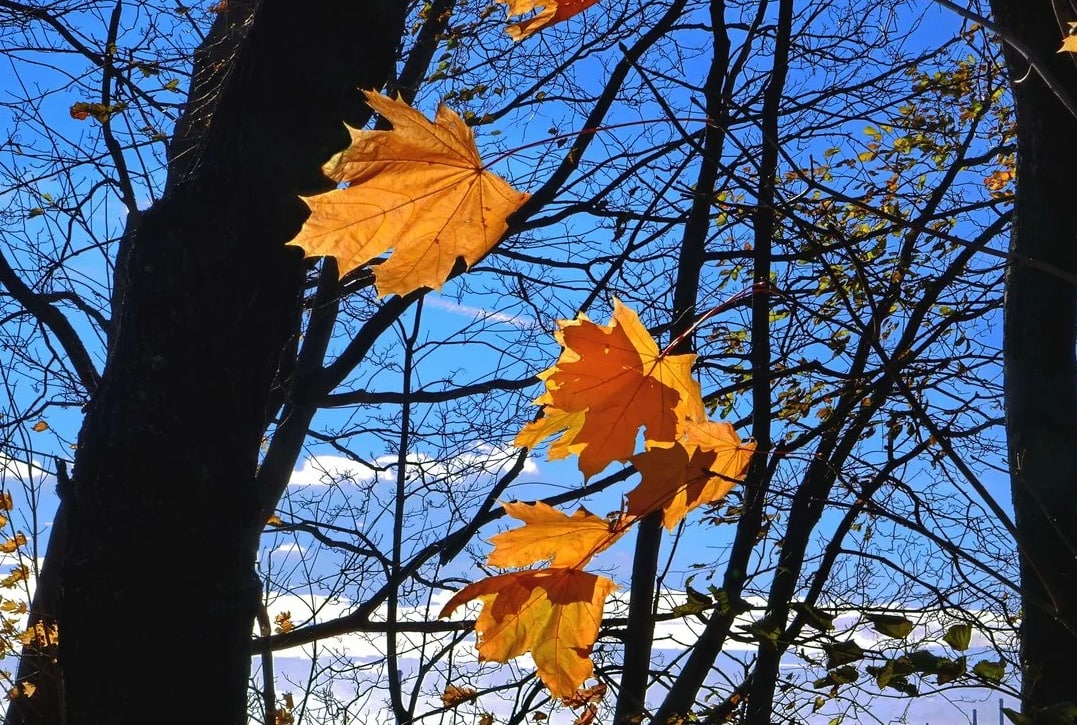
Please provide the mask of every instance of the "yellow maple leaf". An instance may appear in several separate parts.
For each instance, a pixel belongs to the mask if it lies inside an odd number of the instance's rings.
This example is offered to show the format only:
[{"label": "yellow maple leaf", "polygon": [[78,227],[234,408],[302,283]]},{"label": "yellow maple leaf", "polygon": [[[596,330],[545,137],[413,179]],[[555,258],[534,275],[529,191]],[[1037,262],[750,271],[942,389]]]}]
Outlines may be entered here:
[{"label": "yellow maple leaf", "polygon": [[450,599],[439,616],[448,618],[458,606],[475,599],[482,600],[482,610],[475,624],[480,660],[505,662],[530,651],[541,679],[555,697],[571,697],[593,672],[590,654],[598,635],[605,599],[617,586],[607,578],[570,568],[550,568],[523,571],[489,577],[467,586]]},{"label": "yellow maple leaf", "polygon": [[1056,52],[1068,52],[1077,53],[1077,23],[1073,22],[1069,22],[1069,33],[1065,36],[1061,48]]},{"label": "yellow maple leaf", "polygon": [[668,447],[655,447],[632,458],[632,462],[641,475],[641,483],[627,495],[627,515],[641,517],[658,510],[662,511],[664,525],[672,531],[692,509],[722,499],[744,475],[755,447],[755,442],[742,442],[729,422],[708,422],[701,423],[687,422],[683,439]]},{"label": "yellow maple leaf", "polygon": [[533,402],[545,407],[543,418],[524,427],[514,440],[516,446],[533,447],[545,438],[563,430],[561,437],[555,441],[548,454],[552,460],[574,453],[579,456],[579,468],[588,478],[616,460],[627,460],[633,454],[639,428],[644,427],[647,441],[671,443],[678,438],[685,421],[706,419],[699,386],[690,373],[696,355],[663,355],[635,312],[615,299],[612,324],[599,326],[582,314],[574,321],[561,321],[555,335],[563,350],[555,365],[538,375],[546,383],[546,392]]},{"label": "yellow maple leaf", "polygon": [[542,8],[538,14],[526,20],[512,23],[505,30],[516,42],[522,40],[552,25],[563,21],[579,13],[595,4],[599,0],[497,0],[506,5],[509,17],[519,16],[533,11]]},{"label": "yellow maple leaf", "polygon": [[507,230],[507,219],[530,195],[514,189],[498,175],[486,170],[476,148],[472,131],[457,114],[442,105],[433,123],[400,100],[366,92],[367,104],[393,125],[392,131],[349,129],[352,145],[332,158],[322,167],[327,176],[349,187],[303,198],[312,213],[297,236],[289,244],[303,248],[307,256],[336,256],[342,275],[374,260],[392,249],[392,254],[373,269],[379,295],[406,294],[424,287],[440,289],[461,257],[469,267],[487,254]]},{"label": "yellow maple leaf", "polygon": [[27,537],[19,531],[14,537],[5,541],[0,544],[0,553],[12,553],[16,551],[27,543]]},{"label": "yellow maple leaf", "polygon": [[488,558],[488,565],[505,568],[528,566],[539,561],[549,560],[552,567],[582,567],[597,553],[609,547],[624,533],[625,528],[580,508],[571,517],[542,502],[531,504],[519,502],[507,502],[502,505],[510,515],[524,522],[523,526],[492,536],[490,541],[495,547]]},{"label": "yellow maple leaf", "polygon": [[293,630],[295,626],[291,619],[291,615],[290,611],[279,612],[274,618],[275,628],[275,633],[280,634],[288,633]]}]

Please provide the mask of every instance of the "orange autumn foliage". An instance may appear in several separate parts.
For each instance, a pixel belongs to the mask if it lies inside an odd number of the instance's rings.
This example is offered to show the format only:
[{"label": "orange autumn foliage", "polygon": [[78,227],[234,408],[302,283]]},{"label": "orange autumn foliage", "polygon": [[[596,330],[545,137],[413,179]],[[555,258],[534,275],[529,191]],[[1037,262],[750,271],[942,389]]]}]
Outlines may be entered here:
[{"label": "orange autumn foliage", "polygon": [[[451,599],[440,615],[449,616],[461,603],[478,599],[484,604],[476,624],[480,659],[504,661],[531,651],[540,676],[555,696],[581,705],[579,689],[594,670],[589,655],[598,633],[604,599],[614,588],[613,582],[581,570],[595,554],[611,546],[638,519],[659,511],[667,528],[675,528],[693,508],[721,499],[744,474],[754,450],[754,442],[742,443],[730,423],[707,421],[698,383],[690,376],[694,355],[665,355],[658,347],[633,311],[615,300],[612,323],[598,326],[581,314],[575,321],[561,321],[556,337],[563,349],[555,365],[540,374],[547,391],[534,402],[544,406],[544,417],[524,427],[516,438],[517,445],[532,447],[541,440],[561,434],[550,447],[550,459],[578,455],[582,472],[589,477],[614,460],[631,460],[642,475],[641,483],[628,495],[626,512],[604,519],[581,508],[570,516],[544,503],[505,502],[505,511],[524,525],[491,537],[494,548],[486,563],[498,567],[523,567],[546,561],[550,567],[502,574],[468,585]],[[632,457],[640,427],[645,429],[646,452]],[[590,723],[598,709],[589,701],[577,722]]]},{"label": "orange autumn foliage", "polygon": [[533,447],[545,438],[562,431],[548,453],[552,460],[572,454],[579,456],[579,468],[588,478],[616,460],[627,460],[634,454],[637,434],[643,426],[647,441],[671,443],[679,438],[685,421],[705,419],[699,384],[691,376],[695,355],[663,355],[635,313],[615,299],[612,324],[599,326],[582,314],[575,320],[561,322],[555,336],[563,350],[555,365],[538,375],[546,383],[546,392],[533,402],[544,407],[544,417],[522,429],[515,439],[516,446]]},{"label": "orange autumn foliage", "polygon": [[531,504],[519,502],[503,503],[506,513],[524,522],[524,526],[495,535],[489,540],[495,546],[486,563],[500,568],[528,566],[539,561],[549,560],[552,567],[582,568],[596,553],[610,547],[625,531],[612,522],[594,515],[582,508],[570,517],[542,502]]},{"label": "orange autumn foliage", "polygon": [[400,100],[365,92],[368,105],[394,126],[391,131],[349,129],[352,145],[332,157],[322,168],[327,177],[350,186],[304,198],[312,213],[298,235],[289,244],[301,247],[308,256],[336,256],[342,276],[392,250],[390,257],[373,267],[378,295],[404,295],[424,287],[440,289],[460,259],[469,267],[487,254],[508,229],[507,220],[529,197],[484,167],[471,130],[458,115],[443,105],[433,122]]},{"label": "orange autumn foliage", "polygon": [[754,442],[742,443],[730,423],[709,421],[704,423],[687,422],[685,438],[670,447],[655,447],[632,458],[632,463],[641,475],[641,483],[627,495],[627,514],[638,518],[661,509],[665,527],[672,531],[690,511],[702,505],[715,502],[723,498],[744,475],[755,447]]},{"label": "orange autumn foliage", "polygon": [[478,598],[484,604],[475,625],[480,660],[506,662],[530,650],[541,679],[555,697],[570,698],[593,671],[590,653],[597,637],[606,597],[617,588],[610,579],[572,568],[549,568],[516,572],[489,577],[467,586],[450,599],[439,616],[448,618],[461,604]]},{"label": "orange autumn foliage", "polygon": [[542,8],[538,14],[529,19],[512,23],[505,29],[508,35],[518,42],[552,25],[563,21],[579,13],[595,4],[598,0],[497,0],[508,6],[507,10],[510,17],[522,15],[533,11]]}]

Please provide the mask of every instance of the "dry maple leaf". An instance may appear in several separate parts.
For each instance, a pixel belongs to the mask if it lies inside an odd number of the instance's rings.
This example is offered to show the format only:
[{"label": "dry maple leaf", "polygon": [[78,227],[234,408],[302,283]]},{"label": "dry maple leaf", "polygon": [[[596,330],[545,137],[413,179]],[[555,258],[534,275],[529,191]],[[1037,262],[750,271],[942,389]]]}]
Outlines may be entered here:
[{"label": "dry maple leaf", "polygon": [[600,702],[606,695],[608,687],[605,683],[599,683],[591,687],[579,690],[569,697],[562,699],[562,704],[571,708],[577,708]]},{"label": "dry maple leaf", "polygon": [[546,392],[533,402],[545,407],[543,418],[524,427],[516,437],[515,446],[533,447],[544,438],[564,430],[549,451],[549,458],[558,459],[573,453],[579,456],[579,468],[588,478],[615,460],[626,460],[633,454],[638,430],[644,426],[647,441],[670,443],[678,439],[685,421],[705,419],[699,384],[693,379],[690,371],[696,355],[663,355],[635,313],[615,299],[612,324],[599,326],[582,314],[574,321],[561,321],[555,336],[564,349],[554,366],[538,375],[546,383]]},{"label": "dry maple leaf", "polygon": [[540,12],[532,18],[510,24],[506,29],[507,34],[516,41],[520,41],[534,34],[547,27],[565,20],[579,13],[595,4],[599,0],[497,0],[507,5],[508,17],[519,16],[541,8]]},{"label": "dry maple leaf", "polygon": [[581,568],[597,553],[609,547],[624,533],[625,528],[580,508],[571,517],[541,502],[530,504],[519,502],[503,503],[506,513],[524,522],[524,526],[492,536],[490,541],[495,547],[488,558],[488,565],[504,568],[529,566],[539,561],[549,560],[552,567]]},{"label": "dry maple leaf", "polygon": [[551,568],[516,572],[490,577],[471,584],[461,590],[447,603],[439,616],[448,617],[460,604],[479,598],[483,606],[475,625],[480,660],[506,662],[530,650],[539,676],[555,697],[571,697],[594,670],[590,654],[598,634],[605,600],[617,587],[607,578],[570,568]]},{"label": "dry maple leaf", "polygon": [[671,531],[696,507],[717,501],[724,497],[744,475],[755,447],[755,442],[742,443],[731,424],[724,422],[688,423],[685,427],[685,437],[670,447],[655,447],[632,458],[632,462],[641,475],[641,483],[627,495],[627,515],[641,517],[658,510],[662,511],[664,525]]},{"label": "dry maple leaf", "polygon": [[447,708],[453,708],[468,700],[475,698],[478,692],[473,688],[469,687],[461,687],[456,685],[448,684],[441,696],[442,703]]},{"label": "dry maple leaf", "polygon": [[342,275],[369,262],[392,249],[392,254],[374,269],[378,295],[405,294],[424,287],[440,289],[461,257],[469,267],[486,255],[507,230],[507,217],[517,210],[530,195],[512,188],[506,181],[485,168],[476,148],[472,131],[456,113],[441,105],[433,122],[398,99],[365,92],[368,105],[394,126],[391,131],[349,129],[351,145],[328,161],[322,169],[331,179],[351,186],[302,199],[312,212],[292,244],[303,248],[307,256],[336,256]]}]

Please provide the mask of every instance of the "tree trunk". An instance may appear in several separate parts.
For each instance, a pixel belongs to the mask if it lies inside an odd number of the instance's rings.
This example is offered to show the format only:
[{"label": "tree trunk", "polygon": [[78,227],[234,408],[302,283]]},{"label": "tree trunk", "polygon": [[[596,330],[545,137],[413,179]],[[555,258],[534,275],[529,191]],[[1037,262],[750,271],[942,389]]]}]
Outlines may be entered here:
[{"label": "tree trunk", "polygon": [[[1021,583],[1024,596],[1021,625],[1022,693],[1024,712],[1077,698],[1077,670],[1073,665],[1077,652],[1077,380],[1076,348],[1077,298],[1073,283],[1024,260],[1045,263],[1071,275],[1077,271],[1077,205],[1070,177],[1077,168],[1077,121],[1022,55],[1007,46],[1006,56],[1012,78],[1017,118],[1017,194],[1006,293],[1004,333],[1006,417],[1012,490],[1021,556]],[[1070,98],[1077,98],[1077,70],[1070,55],[1056,53],[1071,17],[1057,17],[1047,1],[991,0],[996,20],[1005,34],[1027,47]],[[1035,601],[1053,603],[1050,607],[1036,606]]]},{"label": "tree trunk", "polygon": [[381,87],[391,75],[406,4],[391,0],[335,0],[305,7],[282,0],[265,0],[259,7],[198,144],[185,145],[182,178],[170,178],[167,195],[142,216],[131,246],[117,333],[100,387],[88,408],[76,458],[73,486],[63,495],[68,525],[60,604],[60,658],[68,723],[159,722],[246,723],[252,625],[259,591],[253,565],[266,515],[255,486],[255,473],[280,355],[297,333],[304,266],[299,249],[284,247],[307,213],[297,195],[326,189],[319,165],[347,142],[341,121],[362,122],[363,112],[356,88]]}]

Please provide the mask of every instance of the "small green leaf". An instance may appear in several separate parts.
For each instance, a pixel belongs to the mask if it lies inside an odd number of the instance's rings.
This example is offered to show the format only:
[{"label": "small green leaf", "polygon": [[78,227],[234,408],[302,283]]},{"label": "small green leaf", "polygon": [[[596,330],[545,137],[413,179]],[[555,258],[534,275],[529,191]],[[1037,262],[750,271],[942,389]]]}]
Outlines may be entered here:
[{"label": "small green leaf", "polygon": [[180,81],[178,78],[174,78],[164,83],[164,89],[171,91],[177,91],[180,85]]},{"label": "small green leaf", "polygon": [[953,681],[966,674],[967,670],[967,659],[963,656],[954,660],[950,660],[942,657],[937,664],[936,670],[937,674],[936,682],[940,685],[946,684]]},{"label": "small green leaf", "polygon": [[995,661],[984,660],[976,663],[973,667],[973,673],[990,682],[997,683],[1001,681],[1005,673],[1005,663],[1003,660]]},{"label": "small green leaf", "polygon": [[693,589],[691,586],[686,584],[687,602],[673,608],[672,612],[674,616],[683,617],[701,613],[707,610],[711,607],[712,601],[710,597],[703,593]]},{"label": "small green leaf", "polygon": [[826,667],[829,669],[860,660],[864,657],[864,652],[855,641],[850,640],[843,642],[837,642],[830,645],[824,644],[822,647],[828,658]]},{"label": "small green leaf", "polygon": [[760,643],[768,643],[775,647],[782,632],[781,628],[771,622],[765,618],[744,628]]},{"label": "small green leaf", "polygon": [[791,605],[792,609],[804,618],[806,624],[819,631],[827,631],[835,629],[833,621],[837,615],[804,603],[796,602]]},{"label": "small green leaf", "polygon": [[910,621],[903,617],[895,615],[875,614],[866,614],[864,615],[872,624],[874,629],[881,634],[888,637],[899,638],[906,638],[912,631],[915,625]]},{"label": "small green leaf", "polygon": [[919,692],[916,686],[908,681],[906,677],[895,677],[888,683],[887,687],[894,689],[909,697],[915,697],[919,696]]},{"label": "small green leaf", "polygon": [[859,673],[855,667],[849,666],[843,666],[827,672],[826,676],[818,679],[813,682],[813,687],[819,688],[826,687],[834,687],[855,682],[859,677]]},{"label": "small green leaf", "polygon": [[27,218],[34,218],[38,216],[44,215],[44,211],[41,207],[37,207],[29,210],[28,215],[27,213]]},{"label": "small green leaf", "polygon": [[932,653],[925,650],[917,650],[908,654],[906,657],[912,664],[915,671],[925,674],[934,674],[938,668],[938,664],[942,659]]},{"label": "small green leaf", "polygon": [[970,647],[972,630],[971,626],[967,624],[958,624],[950,627],[946,632],[943,638],[945,642],[951,646],[955,651],[964,651]]}]

